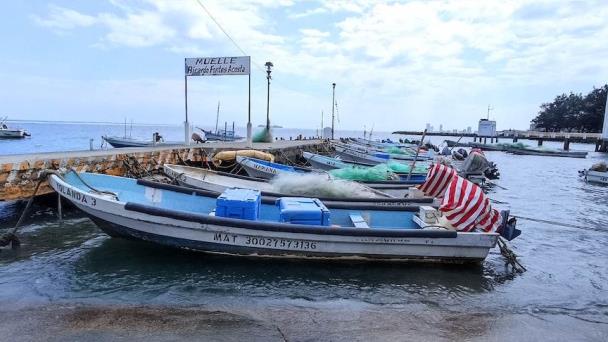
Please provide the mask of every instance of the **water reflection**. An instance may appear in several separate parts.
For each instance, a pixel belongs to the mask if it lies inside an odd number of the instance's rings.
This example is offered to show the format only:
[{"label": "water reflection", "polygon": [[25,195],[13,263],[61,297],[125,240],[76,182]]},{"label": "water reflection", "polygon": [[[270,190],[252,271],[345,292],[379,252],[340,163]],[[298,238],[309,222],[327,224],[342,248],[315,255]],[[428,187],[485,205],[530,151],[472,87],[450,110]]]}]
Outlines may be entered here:
[{"label": "water reflection", "polygon": [[89,250],[74,262],[73,272],[74,290],[79,292],[100,293],[113,293],[118,289],[137,292],[144,297],[150,294],[150,290],[157,295],[159,291],[178,292],[191,299],[204,295],[222,294],[255,297],[277,297],[300,298],[310,300],[324,300],[346,298],[358,298],[367,302],[380,303],[403,302],[410,298],[438,294],[456,297],[491,290],[495,285],[492,276],[495,271],[489,271],[483,266],[474,266],[411,264],[335,263],[268,259],[262,260],[209,255],[172,249],[145,243],[116,239],[107,239]]}]

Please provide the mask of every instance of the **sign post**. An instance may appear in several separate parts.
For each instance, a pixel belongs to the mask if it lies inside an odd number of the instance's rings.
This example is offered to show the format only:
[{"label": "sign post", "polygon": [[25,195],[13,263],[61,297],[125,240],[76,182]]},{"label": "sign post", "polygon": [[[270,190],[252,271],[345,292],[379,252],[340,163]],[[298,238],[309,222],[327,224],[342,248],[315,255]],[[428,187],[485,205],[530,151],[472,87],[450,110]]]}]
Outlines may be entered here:
[{"label": "sign post", "polygon": [[190,58],[185,58],[185,143],[188,145],[190,141],[190,128],[188,120],[187,89],[187,76],[213,76],[236,75],[248,75],[249,80],[248,85],[249,89],[248,94],[248,112],[247,135],[247,144],[251,147],[252,141],[251,106],[251,93],[250,56],[239,56],[235,57],[212,57]]}]

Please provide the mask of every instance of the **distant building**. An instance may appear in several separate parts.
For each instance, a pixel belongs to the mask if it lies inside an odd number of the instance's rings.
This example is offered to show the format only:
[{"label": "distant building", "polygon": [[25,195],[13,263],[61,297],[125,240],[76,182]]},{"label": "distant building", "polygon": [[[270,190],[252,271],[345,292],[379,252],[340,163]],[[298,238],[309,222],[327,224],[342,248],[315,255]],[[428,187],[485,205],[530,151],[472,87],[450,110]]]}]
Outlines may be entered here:
[{"label": "distant building", "polygon": [[466,130],[466,133],[472,133],[472,127],[470,126],[468,126]]},{"label": "distant building", "polygon": [[441,123],[439,127],[439,132],[443,132],[443,126]]},{"label": "distant building", "polygon": [[496,135],[496,121],[485,119],[480,119],[478,125],[478,136],[487,137],[495,137]]},{"label": "distant building", "polygon": [[426,128],[427,132],[431,132],[433,131],[433,127],[429,124],[431,123],[426,123]]}]

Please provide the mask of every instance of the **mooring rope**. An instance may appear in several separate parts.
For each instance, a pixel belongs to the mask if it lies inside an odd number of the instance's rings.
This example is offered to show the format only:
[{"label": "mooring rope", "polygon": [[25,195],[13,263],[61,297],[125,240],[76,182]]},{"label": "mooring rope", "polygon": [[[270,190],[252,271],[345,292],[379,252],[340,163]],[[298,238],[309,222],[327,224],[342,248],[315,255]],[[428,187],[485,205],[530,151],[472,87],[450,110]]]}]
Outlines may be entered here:
[{"label": "mooring rope", "polygon": [[548,220],[541,219],[522,216],[517,215],[510,215],[518,219],[526,220],[534,222],[550,224],[559,226],[564,227],[578,229],[588,230],[591,228],[590,227],[571,224]]},{"label": "mooring rope", "polygon": [[497,242],[497,244],[499,247],[501,255],[506,259],[505,266],[509,266],[510,265],[515,272],[520,273],[527,271],[527,269],[518,261],[517,256],[508,246],[503,238],[499,236]]},{"label": "mooring rope", "polygon": [[16,234],[17,231],[24,221],[26,216],[30,209],[33,203],[35,197],[39,189],[41,184],[45,181],[47,177],[47,173],[43,173],[40,178],[36,186],[32,195],[29,199],[24,210],[15,226],[10,230],[0,236],[0,247],[6,246],[10,243],[13,248],[19,247],[20,242]]}]

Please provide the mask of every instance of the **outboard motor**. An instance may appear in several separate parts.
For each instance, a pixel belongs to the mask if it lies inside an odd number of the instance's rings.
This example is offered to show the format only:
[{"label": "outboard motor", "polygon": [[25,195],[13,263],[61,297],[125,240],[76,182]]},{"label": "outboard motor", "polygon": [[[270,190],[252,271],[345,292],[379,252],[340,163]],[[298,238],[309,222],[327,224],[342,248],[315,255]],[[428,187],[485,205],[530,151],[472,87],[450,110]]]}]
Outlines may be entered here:
[{"label": "outboard motor", "polygon": [[447,156],[451,155],[451,151],[449,147],[447,146],[445,146],[442,151],[441,154],[442,155]]},{"label": "outboard motor", "polygon": [[510,210],[503,210],[500,212],[502,221],[497,231],[502,237],[509,241],[511,241],[521,235],[521,230],[516,228],[517,221],[518,220],[514,217],[509,218]]},{"label": "outboard motor", "polygon": [[468,154],[466,150],[462,148],[459,148],[458,150],[459,154],[461,154],[465,159],[468,155]]}]

